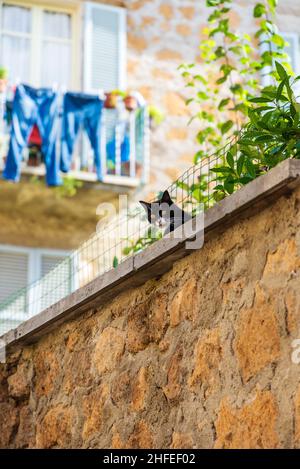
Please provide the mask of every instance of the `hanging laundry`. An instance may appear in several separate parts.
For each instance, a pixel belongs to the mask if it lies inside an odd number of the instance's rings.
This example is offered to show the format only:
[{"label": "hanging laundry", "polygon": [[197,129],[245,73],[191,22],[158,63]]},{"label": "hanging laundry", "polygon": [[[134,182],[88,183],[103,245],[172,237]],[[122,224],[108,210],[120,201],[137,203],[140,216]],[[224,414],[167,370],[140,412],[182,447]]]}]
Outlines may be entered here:
[{"label": "hanging laundry", "polygon": [[46,168],[46,180],[48,185],[53,186],[60,185],[62,181],[59,175],[58,159],[56,155],[56,142],[58,130],[58,94],[49,89],[36,89],[26,85],[18,85],[13,102],[11,135],[9,149],[3,176],[5,179],[17,182],[20,178],[20,167],[22,159],[22,152],[27,143],[34,125],[38,126],[39,131],[42,141],[42,151],[44,156]]},{"label": "hanging laundry", "polygon": [[64,97],[62,125],[62,134],[61,157],[60,168],[63,172],[67,172],[71,169],[72,158],[75,142],[81,127],[86,131],[92,148],[94,152],[94,161],[98,180],[102,180],[102,173],[100,151],[101,120],[102,114],[103,102],[99,97],[80,93],[73,93],[67,92]]}]

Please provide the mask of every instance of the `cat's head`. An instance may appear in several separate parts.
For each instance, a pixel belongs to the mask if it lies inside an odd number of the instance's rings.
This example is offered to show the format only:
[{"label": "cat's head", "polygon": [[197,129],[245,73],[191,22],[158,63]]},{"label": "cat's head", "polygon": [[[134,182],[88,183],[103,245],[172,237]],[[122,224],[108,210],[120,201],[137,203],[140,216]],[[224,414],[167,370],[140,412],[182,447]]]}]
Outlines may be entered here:
[{"label": "cat's head", "polygon": [[162,195],[160,199],[154,202],[150,203],[151,202],[140,201],[140,203],[143,207],[147,215],[148,220],[150,224],[154,225],[159,228],[162,228],[170,224],[172,216],[172,210],[169,209],[174,203],[171,198],[169,193],[166,189]]}]

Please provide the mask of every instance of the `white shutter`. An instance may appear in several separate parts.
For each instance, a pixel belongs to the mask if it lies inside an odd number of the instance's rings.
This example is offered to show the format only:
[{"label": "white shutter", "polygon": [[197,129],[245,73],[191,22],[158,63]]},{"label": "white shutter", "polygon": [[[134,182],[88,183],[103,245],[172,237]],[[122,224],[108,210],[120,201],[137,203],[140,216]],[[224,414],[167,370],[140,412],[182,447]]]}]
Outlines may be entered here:
[{"label": "white shutter", "polygon": [[28,262],[29,258],[28,254],[9,252],[5,252],[1,251],[0,254],[0,304],[10,297],[10,296],[26,286],[28,281]]},{"label": "white shutter", "polygon": [[69,294],[71,290],[71,268],[70,270],[71,263],[70,258],[63,256],[42,255],[41,258],[41,270],[42,276],[38,284],[38,292],[37,294],[40,298],[40,303],[38,306],[40,312]]},{"label": "white shutter", "polygon": [[99,90],[110,91],[114,89],[124,89],[126,86],[126,61],[125,57],[126,53],[126,16],[125,9],[121,8],[98,4],[89,2],[85,6],[85,33],[84,56],[84,90],[88,92],[98,92]]},{"label": "white shutter", "polygon": [[297,75],[300,73],[300,68],[299,64],[300,60],[299,37],[297,33],[282,33],[282,36],[284,39],[288,44],[285,48],[285,52],[287,53],[290,58],[291,62],[291,65],[294,71]]},{"label": "white shutter", "polygon": [[47,274],[58,264],[64,260],[65,256],[56,256],[46,255],[42,255],[41,258],[41,276],[43,276]]}]

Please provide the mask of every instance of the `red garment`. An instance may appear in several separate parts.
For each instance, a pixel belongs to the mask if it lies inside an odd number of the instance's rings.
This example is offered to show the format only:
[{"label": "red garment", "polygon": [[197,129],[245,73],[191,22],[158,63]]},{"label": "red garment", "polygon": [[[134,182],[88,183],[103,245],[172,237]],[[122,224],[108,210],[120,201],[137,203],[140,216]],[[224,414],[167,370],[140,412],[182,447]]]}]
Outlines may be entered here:
[{"label": "red garment", "polygon": [[40,146],[42,143],[42,141],[39,130],[36,124],[35,124],[31,132],[28,142],[29,144],[38,145]]}]

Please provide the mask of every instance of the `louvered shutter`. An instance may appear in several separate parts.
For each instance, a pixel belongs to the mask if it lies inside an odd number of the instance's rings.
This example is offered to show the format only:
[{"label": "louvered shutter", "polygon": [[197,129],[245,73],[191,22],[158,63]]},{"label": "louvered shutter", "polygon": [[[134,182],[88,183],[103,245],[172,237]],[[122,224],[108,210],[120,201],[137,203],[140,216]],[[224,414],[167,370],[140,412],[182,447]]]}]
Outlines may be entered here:
[{"label": "louvered shutter", "polygon": [[42,276],[38,286],[39,292],[38,294],[41,299],[41,303],[39,307],[41,311],[69,294],[71,290],[71,283],[70,270],[71,264],[70,258],[63,256],[59,256],[41,255],[41,272]]},{"label": "louvered shutter", "polygon": [[57,264],[61,263],[64,259],[66,257],[62,256],[56,256],[46,255],[42,255],[41,258],[41,276],[43,276],[49,273]]},{"label": "louvered shutter", "polygon": [[88,2],[85,7],[85,33],[84,56],[84,89],[88,92],[97,92],[102,89],[105,91],[110,91],[116,89],[124,89],[126,86],[126,61],[125,57],[126,51],[126,14],[123,8],[114,7]]},{"label": "louvered shutter", "polygon": [[[0,252],[0,305],[5,303],[5,301],[18,291],[26,286],[28,282],[28,254],[9,252]],[[18,302],[18,309],[25,311],[25,297],[22,297],[22,300]]]}]

